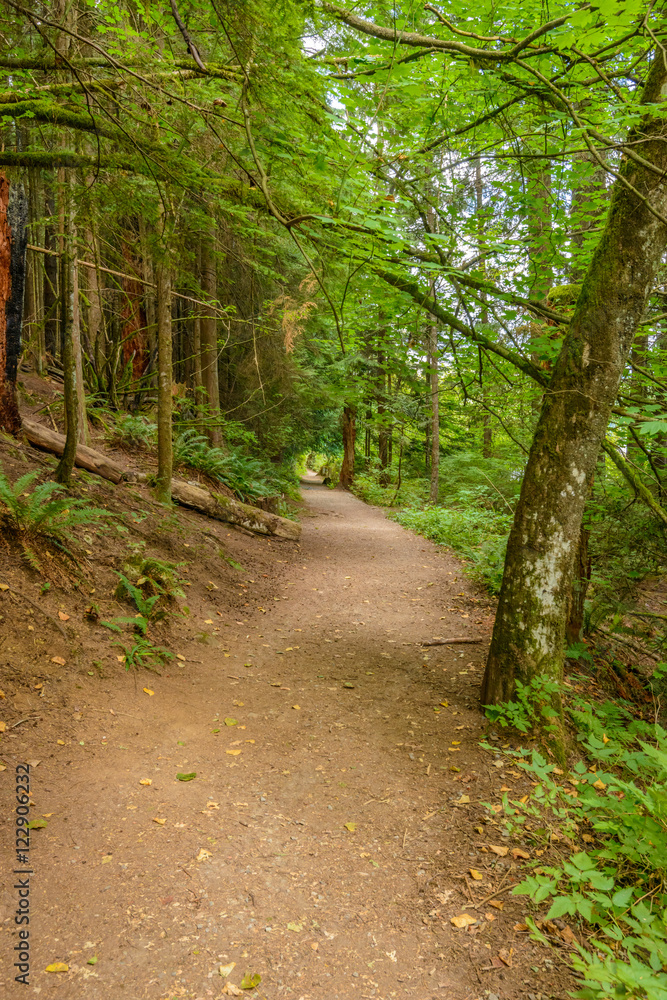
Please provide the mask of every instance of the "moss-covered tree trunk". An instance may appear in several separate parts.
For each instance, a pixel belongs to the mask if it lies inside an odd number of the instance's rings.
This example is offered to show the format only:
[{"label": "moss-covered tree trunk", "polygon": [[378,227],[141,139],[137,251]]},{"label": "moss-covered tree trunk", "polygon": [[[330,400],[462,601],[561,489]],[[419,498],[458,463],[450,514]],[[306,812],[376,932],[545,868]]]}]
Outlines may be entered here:
[{"label": "moss-covered tree trunk", "polygon": [[[512,699],[517,679],[526,682],[537,676],[559,679],[562,675],[567,607],[584,505],[614,400],[667,240],[667,226],[656,215],[666,216],[667,212],[667,121],[648,112],[630,137],[628,145],[641,144],[642,156],[657,168],[657,172],[627,159],[615,184],[606,224],[588,271],[544,399],[509,540],[497,616],[482,688],[482,702],[488,704]],[[644,104],[661,103],[667,88],[667,65],[660,52],[652,64],[643,94]]]}]

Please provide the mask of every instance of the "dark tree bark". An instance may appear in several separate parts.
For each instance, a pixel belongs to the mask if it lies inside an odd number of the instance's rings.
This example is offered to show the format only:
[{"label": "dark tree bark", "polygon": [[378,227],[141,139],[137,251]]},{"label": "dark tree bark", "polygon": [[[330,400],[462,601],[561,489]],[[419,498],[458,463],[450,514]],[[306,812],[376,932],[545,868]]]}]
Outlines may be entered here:
[{"label": "dark tree bark", "polygon": [[339,478],[339,486],[349,490],[354,477],[355,453],[356,425],[356,407],[352,405],[346,405],[343,410],[342,419],[343,457]]},{"label": "dark tree bark", "polygon": [[[646,114],[630,138],[630,144],[641,141],[642,155],[657,168],[657,173],[628,159],[614,188],[606,224],[582,287],[568,331],[544,398],[509,541],[497,616],[482,688],[482,700],[484,704],[508,701],[514,694],[516,679],[525,683],[537,676],[559,680],[562,676],[567,608],[584,506],[619,384],[667,242],[667,226],[655,215],[667,214],[667,124],[663,118]],[[646,105],[662,102],[661,89],[667,86],[667,67],[660,52],[651,66],[642,98]]]},{"label": "dark tree bark", "polygon": [[24,293],[25,287],[28,202],[22,184],[11,184],[4,175],[0,175],[0,428],[13,435],[19,431],[21,422],[18,407],[16,384],[21,345]]}]

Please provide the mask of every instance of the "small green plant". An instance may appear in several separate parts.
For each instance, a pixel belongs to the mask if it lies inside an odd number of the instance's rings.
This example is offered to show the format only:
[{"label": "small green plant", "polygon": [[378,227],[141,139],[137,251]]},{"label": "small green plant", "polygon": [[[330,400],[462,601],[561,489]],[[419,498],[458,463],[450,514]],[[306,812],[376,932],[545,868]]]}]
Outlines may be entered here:
[{"label": "small green plant", "polygon": [[[144,596],[159,595],[168,603],[178,597],[186,597],[182,587],[182,578],[179,571],[186,563],[175,563],[144,555],[145,543],[142,542],[131,546],[131,554],[126,561],[124,567],[124,574],[136,587],[140,588]],[[127,596],[127,589],[121,577],[116,596],[121,598]]]},{"label": "small green plant", "polygon": [[160,664],[173,658],[173,654],[163,646],[157,645],[144,635],[139,635],[134,637],[133,641],[128,645],[118,642],[114,644],[123,651],[126,670],[143,668],[153,671],[155,663]]},{"label": "small green plant", "polygon": [[16,537],[22,547],[26,559],[37,571],[41,571],[41,563],[30,543],[38,539],[48,541],[74,561],[74,556],[66,544],[74,540],[73,530],[84,525],[95,525],[98,530],[114,517],[107,510],[89,506],[88,501],[67,496],[64,487],[52,481],[43,482],[31,489],[39,476],[40,472],[33,472],[23,475],[12,484],[0,466],[0,532]]},{"label": "small green plant", "polygon": [[131,625],[136,634],[146,637],[150,622],[160,620],[166,616],[167,612],[164,607],[160,607],[160,602],[163,595],[161,591],[147,596],[123,574],[119,572],[120,584],[115,594],[129,597],[137,609],[137,614],[133,616],[119,616],[101,623],[106,627],[118,632],[122,631],[121,625]]},{"label": "small green plant", "polygon": [[157,434],[157,425],[141,415],[126,414],[117,418],[115,424],[108,432],[107,439],[112,446],[147,450],[153,447],[156,442]]},{"label": "small green plant", "polygon": [[[567,919],[581,926],[581,943],[575,942],[571,960],[583,987],[576,995],[589,1000],[663,1000],[667,995],[667,734],[661,726],[637,719],[630,707],[613,702],[597,704],[576,699],[568,710],[584,755],[567,775],[537,752],[509,752],[516,764],[539,782],[527,802],[503,800],[508,827],[523,828],[522,836],[548,844],[552,834],[571,845],[571,856],[549,866],[541,865],[514,889],[515,894],[528,896],[537,907],[549,905],[541,921]],[[542,936],[535,920],[527,918],[535,938]]]},{"label": "small green plant", "polygon": [[559,716],[553,705],[555,700],[560,697],[560,686],[557,682],[548,680],[541,677],[536,677],[526,685],[516,680],[516,700],[495,705],[484,706],[486,716],[491,722],[498,723],[504,727],[511,727],[525,734],[537,728],[547,732],[554,729],[552,721]]}]

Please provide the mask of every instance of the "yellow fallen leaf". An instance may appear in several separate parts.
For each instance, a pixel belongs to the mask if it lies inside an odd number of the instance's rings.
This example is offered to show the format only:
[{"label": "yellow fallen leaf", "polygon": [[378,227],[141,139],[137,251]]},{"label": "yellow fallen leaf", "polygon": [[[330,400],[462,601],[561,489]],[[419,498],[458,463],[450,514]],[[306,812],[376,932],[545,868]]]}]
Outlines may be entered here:
[{"label": "yellow fallen leaf", "polygon": [[241,753],[241,749],[228,749],[227,751],[226,749],[226,754],[235,756],[240,754]]},{"label": "yellow fallen leaf", "polygon": [[355,832],[357,828],[357,823],[355,822],[349,822],[344,824],[344,828],[348,830],[350,832]]},{"label": "yellow fallen leaf", "polygon": [[470,803],[470,799],[468,795],[463,794],[460,798],[455,804],[456,805],[463,805],[468,804]]},{"label": "yellow fallen leaf", "polygon": [[291,707],[296,710],[300,710],[300,705],[296,704]]},{"label": "yellow fallen leaf", "polygon": [[530,853],[520,848],[514,848],[511,852],[512,856],[516,859],[530,859]]},{"label": "yellow fallen leaf", "polygon": [[3,771],[7,769],[8,768],[4,765],[0,765],[0,771]]},{"label": "yellow fallen leaf", "polygon": [[195,860],[200,862],[212,857],[212,853],[203,848],[201,848]]},{"label": "yellow fallen leaf", "polygon": [[66,661],[61,657],[57,656],[55,656],[51,658],[51,662],[59,665],[64,666]]},{"label": "yellow fallen leaf", "polygon": [[222,992],[226,995],[235,996],[242,996],[243,992],[241,989],[231,982],[227,982],[223,988]]},{"label": "yellow fallen leaf", "polygon": [[0,699],[4,699],[6,697],[4,691],[0,690]]},{"label": "yellow fallen leaf", "polygon": [[60,739],[58,740],[57,741],[57,745],[63,746],[64,744],[65,746],[65,741]]},{"label": "yellow fallen leaf", "polygon": [[461,741],[454,740],[450,742],[452,746],[459,746],[461,743]]},{"label": "yellow fallen leaf", "polygon": [[5,732],[7,727],[5,722],[4,721],[0,721],[0,733]]},{"label": "yellow fallen leaf", "polygon": [[603,738],[603,743],[606,744],[609,742],[609,738],[607,737],[605,733],[603,733],[602,740]]},{"label": "yellow fallen leaf", "polygon": [[474,880],[482,880],[484,876],[481,872],[473,868],[469,868],[469,872],[471,876]]},{"label": "yellow fallen leaf", "polygon": [[476,918],[470,914],[464,913],[460,915],[449,918],[452,925],[460,929],[464,929],[472,924],[476,923]]},{"label": "yellow fallen leaf", "polygon": [[504,902],[499,900],[489,900],[489,905],[499,910],[504,910]]},{"label": "yellow fallen leaf", "polygon": [[593,783],[593,787],[599,790],[604,790],[606,787],[606,785],[600,778]]},{"label": "yellow fallen leaf", "polygon": [[440,702],[440,706],[445,707],[449,707],[448,703],[449,702],[445,700]]},{"label": "yellow fallen leaf", "polygon": [[204,622],[206,624],[213,624],[213,620],[211,619],[205,619]]},{"label": "yellow fallen leaf", "polygon": [[509,848],[503,846],[489,845],[489,850],[493,853],[500,857],[504,857],[509,853]]},{"label": "yellow fallen leaf", "polygon": [[101,864],[106,864],[112,861],[112,855],[108,854],[110,855],[103,856],[101,860]]},{"label": "yellow fallen leaf", "polygon": [[0,583],[0,591],[6,591],[10,589],[8,585],[4,583]]},{"label": "yellow fallen leaf", "polygon": [[126,655],[117,655],[116,658],[118,662],[125,662],[126,657],[124,656]]},{"label": "yellow fallen leaf", "polygon": [[227,965],[221,965],[218,970],[219,974],[226,979],[231,973],[236,966],[236,962],[232,962]]},{"label": "yellow fallen leaf", "polygon": [[70,616],[65,613],[61,611],[58,611],[58,616],[61,621],[66,621],[70,620]]},{"label": "yellow fallen leaf", "polygon": [[55,973],[66,972],[70,970],[68,964],[61,962],[55,962],[57,963],[52,963],[46,967],[45,971],[51,973]]},{"label": "yellow fallen leaf", "polygon": [[584,834],[583,833],[582,838],[586,843],[593,843],[594,841],[594,837],[589,834]]},{"label": "yellow fallen leaf", "polygon": [[166,823],[166,818],[155,817],[154,816],[153,821],[159,825],[164,826]]},{"label": "yellow fallen leaf", "polygon": [[144,693],[145,693],[150,696],[153,696],[155,692],[152,690],[146,687],[143,688]]},{"label": "yellow fallen leaf", "polygon": [[180,661],[185,662],[186,660],[185,656],[184,656],[181,654],[176,654],[176,659],[178,659]]},{"label": "yellow fallen leaf", "polygon": [[148,786],[152,785],[152,779],[146,778],[139,780],[139,784],[144,786]]}]

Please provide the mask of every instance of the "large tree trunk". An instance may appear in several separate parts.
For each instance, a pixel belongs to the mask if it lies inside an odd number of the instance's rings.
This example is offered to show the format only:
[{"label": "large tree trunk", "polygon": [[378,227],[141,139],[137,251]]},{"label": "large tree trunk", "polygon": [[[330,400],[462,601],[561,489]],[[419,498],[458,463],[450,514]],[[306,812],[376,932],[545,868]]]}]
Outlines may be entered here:
[{"label": "large tree trunk", "polygon": [[203,308],[203,313],[200,324],[201,359],[200,364],[201,378],[203,386],[207,411],[205,420],[207,435],[212,446],[219,447],[223,441],[220,423],[220,411],[218,365],[217,318],[213,304],[217,299],[217,267],[214,252],[214,231],[204,236],[201,247],[201,283],[204,296],[212,305]]},{"label": "large tree trunk", "polygon": [[339,486],[349,490],[354,477],[355,453],[356,425],[356,407],[352,405],[346,405],[343,410],[342,419],[343,457],[339,478]]},{"label": "large tree trunk", "polygon": [[18,365],[20,355],[26,263],[26,245],[27,201],[22,184],[11,184],[6,176],[0,174],[0,429],[15,435],[20,428],[20,424],[16,388]]},{"label": "large tree trunk", "polygon": [[[627,159],[620,171],[639,195],[617,180],[606,225],[588,271],[543,403],[509,540],[497,615],[482,688],[482,703],[499,703],[512,698],[517,680],[526,683],[537,676],[559,680],[562,676],[567,607],[584,506],[615,396],[667,241],[667,226],[650,211],[645,198],[662,217],[667,211],[667,186],[660,176]],[[641,141],[642,155],[661,172],[667,170],[667,125],[664,120],[647,114],[630,137],[630,146]],[[647,104],[661,102],[661,88],[667,86],[667,67],[660,52],[652,64],[642,99]]]}]

